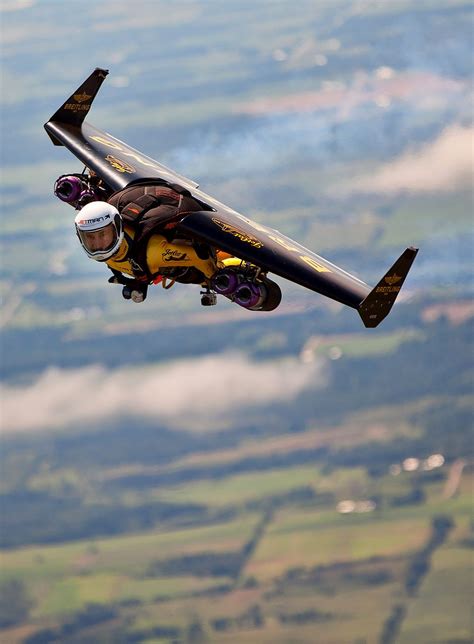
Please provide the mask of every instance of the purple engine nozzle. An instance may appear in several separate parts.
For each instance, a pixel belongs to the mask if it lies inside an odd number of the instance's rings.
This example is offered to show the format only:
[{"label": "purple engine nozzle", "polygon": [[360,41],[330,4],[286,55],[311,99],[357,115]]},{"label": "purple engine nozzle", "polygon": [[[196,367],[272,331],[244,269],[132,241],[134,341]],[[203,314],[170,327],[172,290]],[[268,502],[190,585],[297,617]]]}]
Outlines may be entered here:
[{"label": "purple engine nozzle", "polygon": [[239,279],[237,275],[234,271],[224,269],[224,270],[219,271],[212,281],[212,287],[215,292],[222,295],[228,296],[234,293],[239,284]]},{"label": "purple engine nozzle", "polygon": [[79,199],[86,186],[84,182],[79,177],[71,175],[64,175],[59,177],[54,186],[54,194],[61,200],[67,203],[73,203]]},{"label": "purple engine nozzle", "polygon": [[252,282],[244,282],[240,284],[235,292],[234,301],[241,306],[248,309],[252,309],[260,305],[265,299],[267,293],[263,284],[256,284]]}]

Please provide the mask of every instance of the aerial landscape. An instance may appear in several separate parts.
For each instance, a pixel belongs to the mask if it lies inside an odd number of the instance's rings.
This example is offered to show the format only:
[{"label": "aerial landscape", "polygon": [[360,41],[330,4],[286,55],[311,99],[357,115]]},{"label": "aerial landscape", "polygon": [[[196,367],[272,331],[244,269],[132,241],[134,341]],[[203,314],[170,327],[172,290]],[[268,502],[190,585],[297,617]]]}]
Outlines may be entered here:
[{"label": "aerial landscape", "polygon": [[[6,0],[0,10],[2,44],[1,147],[1,259],[0,641],[10,644],[176,642],[370,644],[466,644],[472,641],[473,452],[472,23],[472,3],[462,0],[324,0],[137,1],[70,2]],[[53,146],[43,127],[60,104],[97,66],[111,71],[87,120],[186,177],[238,212],[307,246],[373,286],[408,245],[421,248],[390,316],[376,329],[365,329],[355,311],[276,276],[284,298],[276,311],[250,312],[221,297],[216,307],[200,307],[199,285],[153,286],[142,305],[124,300],[102,265],[87,260],[75,235],[73,210],[52,194],[57,176],[84,168],[66,148]]]}]

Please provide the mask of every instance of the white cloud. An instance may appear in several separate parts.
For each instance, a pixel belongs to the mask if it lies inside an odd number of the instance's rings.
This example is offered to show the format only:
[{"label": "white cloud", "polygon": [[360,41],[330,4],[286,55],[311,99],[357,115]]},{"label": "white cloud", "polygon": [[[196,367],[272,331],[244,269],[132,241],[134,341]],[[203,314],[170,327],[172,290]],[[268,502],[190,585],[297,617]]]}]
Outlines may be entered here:
[{"label": "white cloud", "polygon": [[454,125],[445,129],[436,140],[417,149],[404,154],[390,163],[384,164],[373,174],[356,178],[345,186],[344,192],[361,192],[395,194],[406,192],[414,193],[441,192],[448,192],[460,189],[467,188],[472,185],[474,128]]},{"label": "white cloud", "polygon": [[291,401],[304,390],[325,384],[320,363],[302,364],[295,359],[255,362],[240,354],[223,354],[139,368],[123,368],[112,370],[96,365],[74,370],[49,369],[28,386],[0,386],[2,428],[5,433],[23,431],[67,429],[73,426],[96,427],[127,416],[147,418],[165,422],[169,425],[198,430],[222,427],[221,421],[246,409],[279,401]]},{"label": "white cloud", "polygon": [[36,4],[36,0],[3,0],[2,5],[1,3],[0,11],[4,12],[17,11],[31,8],[33,6]]}]

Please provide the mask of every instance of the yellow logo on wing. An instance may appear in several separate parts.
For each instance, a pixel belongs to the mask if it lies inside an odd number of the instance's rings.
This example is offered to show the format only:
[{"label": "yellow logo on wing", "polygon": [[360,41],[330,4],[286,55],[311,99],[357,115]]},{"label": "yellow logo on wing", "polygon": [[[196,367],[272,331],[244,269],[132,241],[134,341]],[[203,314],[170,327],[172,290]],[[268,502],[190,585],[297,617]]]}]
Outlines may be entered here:
[{"label": "yellow logo on wing", "polygon": [[83,93],[81,94],[77,94],[72,97],[75,102],[67,103],[63,106],[65,110],[69,110],[75,112],[87,112],[90,108],[90,100],[93,96]]},{"label": "yellow logo on wing", "polygon": [[233,225],[216,218],[212,218],[212,220],[223,232],[228,233],[237,238],[241,241],[250,245],[257,249],[261,248],[265,245],[252,235]]},{"label": "yellow logo on wing", "polygon": [[84,93],[80,94],[77,94],[73,95],[74,100],[78,103],[83,103],[87,101],[93,97]]},{"label": "yellow logo on wing", "polygon": [[316,260],[309,256],[305,255],[300,255],[299,258],[307,264],[318,272],[331,272],[331,270],[327,267],[316,261]]},{"label": "yellow logo on wing", "polygon": [[391,286],[397,283],[402,279],[401,277],[395,274],[391,276],[386,276],[384,280],[387,284],[391,285]]},{"label": "yellow logo on wing", "polygon": [[106,159],[111,165],[113,167],[119,172],[124,173],[132,173],[136,172],[135,168],[126,162],[123,161],[112,155],[107,155]]}]

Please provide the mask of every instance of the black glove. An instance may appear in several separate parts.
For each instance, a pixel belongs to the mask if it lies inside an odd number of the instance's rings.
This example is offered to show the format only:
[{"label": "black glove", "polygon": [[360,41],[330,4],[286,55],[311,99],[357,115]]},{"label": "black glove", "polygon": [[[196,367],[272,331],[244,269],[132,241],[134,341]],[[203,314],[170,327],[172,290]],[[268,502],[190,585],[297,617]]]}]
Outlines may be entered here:
[{"label": "black glove", "polygon": [[136,303],[141,303],[146,299],[148,287],[148,284],[126,277],[117,271],[113,271],[114,275],[108,279],[108,282],[112,284],[119,284],[123,285],[122,294],[124,299],[131,300]]},{"label": "black glove", "polygon": [[141,303],[146,299],[147,295],[148,285],[136,282],[132,282],[132,283],[125,285],[122,290],[122,294],[124,299],[131,300],[136,303]]}]

